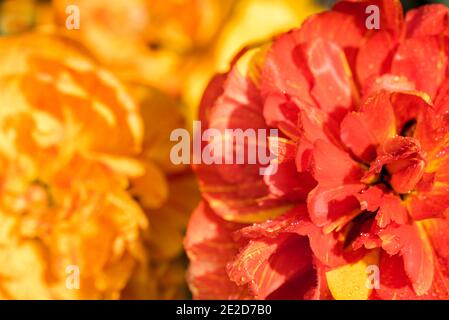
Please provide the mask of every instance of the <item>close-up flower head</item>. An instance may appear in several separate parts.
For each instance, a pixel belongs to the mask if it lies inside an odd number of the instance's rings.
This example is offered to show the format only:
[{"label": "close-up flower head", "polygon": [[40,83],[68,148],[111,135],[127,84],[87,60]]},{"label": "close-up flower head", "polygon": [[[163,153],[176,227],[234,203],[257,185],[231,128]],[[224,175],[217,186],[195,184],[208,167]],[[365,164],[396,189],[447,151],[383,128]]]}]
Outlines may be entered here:
[{"label": "close-up flower head", "polygon": [[399,0],[25,0],[0,0],[0,300],[174,300],[172,304],[142,304],[147,310],[172,312],[178,316],[245,315],[271,316],[282,311],[273,300],[449,300],[449,1]]},{"label": "close-up flower head", "polygon": [[[194,297],[225,299],[448,299],[448,271],[449,197],[449,93],[447,35],[449,9],[443,5],[430,5],[411,10],[404,16],[400,1],[340,1],[331,10],[308,18],[302,25],[259,46],[245,48],[234,60],[228,72],[214,77],[203,97],[200,113],[202,122],[219,131],[239,128],[257,130],[275,128],[280,132],[277,141],[248,140],[247,144],[274,144],[277,172],[262,177],[258,172],[260,164],[228,165],[223,162],[212,165],[200,164],[195,167],[203,200],[192,215],[184,245],[191,260],[187,278]],[[221,143],[229,143],[225,135]],[[374,17],[378,9],[379,21]]]}]

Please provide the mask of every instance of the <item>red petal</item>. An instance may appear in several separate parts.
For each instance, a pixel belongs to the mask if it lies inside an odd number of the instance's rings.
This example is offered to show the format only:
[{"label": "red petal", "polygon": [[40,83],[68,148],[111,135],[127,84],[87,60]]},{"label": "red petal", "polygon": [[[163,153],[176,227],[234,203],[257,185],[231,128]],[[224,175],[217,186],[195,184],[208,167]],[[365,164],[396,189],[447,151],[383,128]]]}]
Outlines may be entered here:
[{"label": "red petal", "polygon": [[428,292],[432,284],[434,272],[434,261],[432,248],[426,234],[421,227],[414,223],[412,224],[396,225],[392,225],[379,232],[382,242],[382,247],[390,254],[395,254],[400,251],[404,261],[404,269],[411,282],[414,289],[417,295],[423,295]]},{"label": "red petal", "polygon": [[268,296],[266,300],[311,300],[316,289],[317,285],[317,279],[316,272],[311,268],[308,272],[300,274],[289,281]]},{"label": "red petal", "polygon": [[416,160],[411,160],[404,162],[403,168],[392,170],[391,167],[398,164],[387,165],[388,170],[392,174],[391,178],[390,183],[393,189],[400,194],[404,194],[408,193],[414,189],[422,178],[424,173],[425,162],[421,158]]},{"label": "red petal", "polygon": [[334,119],[318,108],[305,105],[301,105],[299,125],[300,129],[300,138],[298,142],[298,147],[296,159],[296,164],[299,171],[307,171],[311,168],[313,157],[313,145],[316,140],[321,140],[340,145],[339,132],[339,123]]},{"label": "red petal", "polygon": [[309,291],[307,297],[308,299],[319,300],[331,300],[332,296],[328,287],[326,277],[326,271],[329,269],[322,263],[318,259],[314,258],[314,265],[316,276],[316,285],[313,291]]},{"label": "red petal", "polygon": [[407,92],[416,90],[415,84],[409,80],[405,77],[401,77],[389,74],[384,74],[383,76],[370,78],[365,84],[364,91],[364,97],[368,97],[373,94],[379,91],[384,90],[391,92]]},{"label": "red petal", "polygon": [[424,294],[420,296],[415,293],[411,283],[405,272],[403,259],[398,255],[391,256],[382,251],[381,253],[379,266],[380,270],[380,288],[376,290],[376,294],[381,298],[387,300],[412,300],[421,299],[425,300],[442,299],[447,300],[449,297],[449,284],[447,274],[441,267],[445,265],[446,261],[441,261],[441,264],[435,263],[435,273],[432,285],[427,294]]},{"label": "red petal", "polygon": [[302,47],[298,38],[297,31],[294,30],[281,36],[276,39],[266,55],[265,65],[262,71],[261,84],[261,91],[264,97],[270,94],[286,95],[292,97],[297,97],[309,104],[314,104],[310,94],[312,78],[307,66]]},{"label": "red petal", "polygon": [[437,90],[446,76],[446,68],[447,58],[442,47],[440,45],[437,37],[427,36],[429,37],[409,38],[401,43],[393,59],[392,66],[392,73],[400,76],[404,76],[414,82],[418,90],[426,92],[431,98],[435,97]]},{"label": "red petal", "polygon": [[199,112],[199,117],[203,123],[204,126],[208,127],[209,125],[210,111],[214,105],[216,100],[222,95],[224,90],[223,88],[227,75],[221,74],[213,77],[213,78],[208,85],[204,93],[200,103]]},{"label": "red petal", "polygon": [[362,232],[353,243],[353,247],[355,251],[356,250],[363,247],[369,250],[381,247],[381,241],[378,236],[370,232]]},{"label": "red petal", "polygon": [[404,204],[401,200],[399,196],[393,194],[385,187],[374,186],[362,191],[357,197],[360,203],[362,210],[366,210],[372,212],[378,211],[376,215],[377,224],[380,228],[384,228],[392,222],[395,222],[402,225],[408,221],[408,212]]},{"label": "red petal", "polygon": [[379,209],[384,193],[386,192],[386,188],[382,188],[379,186],[374,186],[361,191],[360,193],[356,195],[360,203],[360,205],[362,210],[366,210],[372,212],[374,212]]},{"label": "red petal", "polygon": [[432,290],[433,298],[438,297],[438,298],[449,299],[449,249],[447,245],[449,242],[449,223],[447,219],[431,219],[423,223],[423,226],[429,238],[435,253],[435,276]]},{"label": "red petal", "polygon": [[287,136],[292,139],[297,140],[299,136],[298,127],[299,107],[292,101],[287,97],[283,95],[272,93],[274,94],[269,94],[265,101],[263,114],[266,121],[269,126],[278,128]]},{"label": "red petal", "polygon": [[[272,220],[262,223],[257,224],[244,228],[237,233],[238,236],[253,239],[262,239],[263,237],[274,238],[278,237],[284,233],[295,233],[302,236],[309,236],[310,246],[314,254],[321,263],[330,267],[336,267],[358,259],[364,255],[365,250],[345,250],[344,245],[344,237],[338,232],[334,232],[327,234],[323,233],[322,229],[313,224],[309,219],[307,209],[304,205],[298,205],[287,213]],[[315,262],[317,273],[319,273],[319,268]]]},{"label": "red petal", "polygon": [[[328,188],[330,187],[317,186],[309,195],[307,203],[310,217],[314,224],[320,227],[327,226],[334,222],[338,221],[345,217],[349,219],[353,218],[360,210],[360,205],[355,195],[364,188],[364,185],[356,184],[349,184]],[[334,227],[340,227],[348,222],[344,219],[340,224]]]},{"label": "red petal", "polygon": [[283,234],[276,238],[272,238],[260,240],[252,240],[239,254],[233,263],[228,266],[228,273],[230,278],[240,286],[245,285],[249,285],[251,292],[259,299],[264,299],[288,281],[296,276],[306,273],[312,268],[311,252],[306,238],[291,234]]},{"label": "red petal", "polygon": [[330,115],[337,119],[341,119],[344,114],[352,108],[354,89],[354,85],[351,73],[343,52],[337,45],[319,38],[307,44],[306,53],[309,68],[313,76],[314,84],[311,91],[312,95],[318,103],[321,108]]},{"label": "red petal", "polygon": [[361,108],[360,113],[363,117],[368,129],[377,145],[379,145],[389,137],[392,137],[395,133],[395,116],[392,105],[390,101],[390,94],[384,91],[381,91],[367,99]]},{"label": "red petal", "polygon": [[[420,298],[415,293],[411,285],[410,281],[404,270],[403,258],[398,255],[391,256],[383,251],[381,251],[379,264],[380,276],[380,288],[375,290],[377,294],[381,299],[388,300],[415,300]],[[426,297],[420,297],[423,299]]]},{"label": "red petal", "polygon": [[449,79],[446,79],[442,84],[435,99],[434,106],[435,104],[436,113],[442,115],[449,112]]},{"label": "red petal", "polygon": [[336,44],[342,49],[350,66],[354,66],[358,47],[360,44],[366,31],[366,27],[360,23],[360,21],[356,16],[334,11],[329,12],[325,12],[311,17],[304,22],[301,28],[298,32],[301,42],[308,43],[317,39],[322,39]]},{"label": "red petal", "polygon": [[377,223],[380,228],[384,228],[392,222],[395,222],[399,224],[405,224],[408,220],[408,212],[404,205],[401,201],[399,197],[390,193],[388,194],[384,194],[381,202],[379,211],[376,216]]},{"label": "red petal", "polygon": [[[447,136],[449,132],[449,118],[448,114],[449,106],[446,101],[449,99],[449,81],[446,81],[440,90],[435,101],[435,107],[428,105],[416,116],[417,122],[415,133],[415,137],[419,140],[423,148],[428,154],[428,160],[432,161],[445,156],[444,151],[447,146]],[[441,162],[440,159],[436,162]]]},{"label": "red petal", "polygon": [[289,228],[290,232],[295,232],[301,235],[307,235],[309,238],[311,248],[315,256],[321,263],[330,268],[341,266],[355,261],[361,258],[367,252],[363,249],[357,250],[353,250],[351,247],[345,249],[344,236],[339,232],[324,233],[322,229],[317,227],[312,223],[305,220]]},{"label": "red petal", "polygon": [[448,27],[449,15],[449,9],[445,5],[441,4],[433,4],[419,7],[415,9],[409,11],[406,16],[406,37],[420,37],[432,35],[436,35],[443,34]]},{"label": "red petal", "polygon": [[288,232],[289,228],[295,226],[298,222],[301,223],[301,221],[308,221],[308,214],[306,206],[303,204],[299,204],[290,210],[286,213],[274,219],[266,221],[262,223],[257,223],[247,227],[243,228],[235,233],[237,238],[239,237],[253,239],[264,238],[262,237],[273,238],[278,236],[284,232]]},{"label": "red petal", "polygon": [[333,10],[336,10],[357,16],[362,21],[359,23],[365,25],[365,19],[367,18],[366,7],[370,5],[375,5],[380,8],[380,19],[381,17],[380,26],[381,30],[389,30],[396,34],[400,33],[404,24],[403,9],[400,0],[343,0],[336,3]]},{"label": "red petal", "polygon": [[315,270],[311,270],[305,274],[301,274],[288,282],[279,289],[272,293],[267,299],[274,300],[328,300],[332,298],[326,282],[325,273],[326,267],[320,262],[315,259],[313,264]]},{"label": "red petal", "polygon": [[238,246],[232,239],[232,234],[240,225],[227,222],[221,219],[212,212],[207,204],[202,202],[194,212],[190,220],[184,244],[190,263],[188,274],[189,285],[195,299],[231,299],[242,298],[245,294],[243,290],[230,281],[226,273],[226,265],[238,251]]},{"label": "red petal", "polygon": [[343,121],[341,125],[341,139],[351,150],[355,155],[366,162],[370,162],[374,160],[376,156],[376,148],[387,139],[394,136],[396,133],[394,112],[390,100],[390,94],[385,91],[381,91],[367,100],[362,107],[360,112],[348,114]]},{"label": "red petal", "polygon": [[301,140],[306,139],[309,141],[313,142],[319,139],[326,141],[333,141],[333,138],[337,138],[335,133],[338,129],[336,121],[331,127],[329,124],[332,123],[327,114],[321,110],[317,108],[306,105],[302,105],[300,109],[299,121],[299,125],[301,133]]},{"label": "red petal", "polygon": [[[444,215],[448,207],[447,202],[447,195],[449,191],[449,158],[448,154],[449,146],[449,119],[445,113],[440,111],[445,109],[445,102],[447,97],[445,85],[440,91],[436,100],[436,111],[417,96],[415,104],[408,104],[415,107],[421,105],[423,106],[420,110],[412,109],[412,113],[416,114],[417,123],[414,135],[419,141],[426,154],[427,165],[425,169],[426,174],[424,175],[425,181],[423,179],[417,186],[418,192],[411,195],[408,201],[411,215],[417,220]],[[404,105],[404,115],[406,109]]]},{"label": "red petal", "polygon": [[341,124],[341,138],[342,142],[346,145],[357,158],[363,161],[368,163],[376,158],[376,143],[373,139],[369,130],[364,120],[362,114],[353,112],[346,115]]},{"label": "red petal", "polygon": [[[202,163],[194,166],[204,198],[208,200],[215,212],[227,220],[246,222],[260,221],[277,215],[285,211],[290,204],[282,200],[276,200],[276,196],[271,196],[269,188],[259,170],[265,165],[258,164],[249,164],[246,160],[244,164],[219,164],[215,163],[209,164]],[[207,108],[204,113],[209,127],[204,127],[204,121],[202,130],[213,128],[218,130],[221,134],[221,140],[216,142],[218,147],[222,148],[226,137],[224,133],[226,129],[253,130],[268,129],[262,114],[262,104],[259,90],[251,80],[240,74],[237,63],[231,70],[223,84],[223,93],[217,98],[217,94],[212,92],[209,96],[217,99],[211,109]],[[241,148],[248,150],[247,146],[252,142],[245,141],[243,146],[234,142],[234,149]],[[266,145],[266,141],[257,141],[258,147],[261,143]],[[202,150],[206,147],[207,143],[203,143]],[[244,151],[246,159],[249,152]],[[210,89],[219,92],[218,88]],[[209,100],[208,104],[213,103]],[[217,85],[221,84],[220,80]]]},{"label": "red petal", "polygon": [[354,68],[357,50],[360,46],[365,35],[377,31],[368,30],[366,26],[366,20],[368,16],[365,9],[370,5],[377,5],[380,9],[380,26],[383,31],[389,31],[396,35],[401,32],[403,21],[403,13],[401,4],[399,0],[387,0],[356,1],[341,1],[336,4],[331,12],[326,12],[309,18],[303,25],[300,32],[300,39],[305,42],[320,38],[334,43],[341,47],[345,53],[350,65]]},{"label": "red petal", "polygon": [[415,134],[420,140],[427,152],[427,160],[426,173],[423,179],[417,187],[418,192],[413,194],[408,200],[411,214],[415,219],[424,219],[434,217],[441,217],[448,213],[449,175],[449,126],[445,124],[448,119],[444,120],[444,116],[434,115],[430,117],[430,111],[418,124]]},{"label": "red petal", "polygon": [[[264,96],[275,94],[279,97],[285,95],[298,99],[304,103],[311,105],[316,104],[310,93],[317,101],[326,113],[343,112],[339,109],[347,109],[352,105],[353,85],[351,75],[347,73],[349,69],[343,52],[335,45],[320,39],[309,42],[304,50],[301,46],[298,33],[302,30],[293,31],[282,36],[275,40],[266,57],[265,67],[262,72],[261,90]],[[315,84],[311,90],[311,83]],[[323,88],[328,90],[322,93]],[[333,94],[328,94],[330,89]],[[268,110],[266,115],[270,116]]]},{"label": "red petal", "polygon": [[382,168],[386,168],[391,175],[390,184],[397,193],[405,194],[414,189],[423,175],[425,163],[424,158],[419,143],[416,139],[408,137],[397,136],[388,140],[383,144],[381,149],[377,158],[363,178],[363,181],[369,182],[376,178],[381,172]]},{"label": "red petal", "polygon": [[361,46],[358,52],[356,63],[356,67],[358,80],[365,92],[370,79],[376,78],[386,73],[390,70],[394,51],[397,45],[397,41],[390,32],[384,31],[380,31],[372,34]]},{"label": "red petal", "polygon": [[321,140],[315,141],[313,152],[313,176],[321,185],[332,186],[340,186],[345,183],[358,183],[363,174],[361,168],[358,163],[351,159],[351,157],[344,151],[332,144]]},{"label": "red petal", "polygon": [[425,94],[418,92],[395,92],[391,94],[391,102],[393,106],[395,113],[397,133],[402,133],[405,124],[410,121],[413,120],[420,122],[419,120],[422,114],[427,112],[433,108]]},{"label": "red petal", "polygon": [[357,17],[357,15],[334,11],[329,11],[315,15],[306,20],[298,31],[298,39],[302,42],[306,43],[314,40],[320,38],[324,40],[332,42],[344,49],[352,49],[359,46],[363,38],[366,28],[364,22],[361,21],[362,17]]},{"label": "red petal", "polygon": [[266,185],[268,186],[272,196],[278,199],[283,199],[293,201],[305,200],[309,191],[313,189],[316,185],[316,182],[310,174],[306,172],[300,174],[297,170],[295,162],[296,152],[296,145],[285,139],[279,137],[273,150],[275,149],[277,170],[274,174],[264,176]]},{"label": "red petal", "polygon": [[418,193],[411,196],[408,200],[409,208],[411,216],[416,220],[420,220],[440,217],[447,216],[449,211],[448,199],[449,189],[449,182],[442,182],[435,184],[433,181],[432,183],[431,189],[427,191],[418,191]]}]

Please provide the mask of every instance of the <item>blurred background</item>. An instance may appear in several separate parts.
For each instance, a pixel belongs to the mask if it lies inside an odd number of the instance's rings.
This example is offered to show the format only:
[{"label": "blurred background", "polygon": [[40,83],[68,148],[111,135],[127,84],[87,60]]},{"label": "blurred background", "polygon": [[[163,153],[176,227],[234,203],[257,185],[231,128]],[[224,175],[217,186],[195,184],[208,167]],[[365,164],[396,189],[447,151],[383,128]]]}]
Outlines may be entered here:
[{"label": "blurred background", "polygon": [[[189,215],[200,200],[194,175],[187,166],[174,166],[169,160],[170,143],[169,136],[172,130],[182,127],[190,129],[190,124],[196,117],[202,93],[214,73],[226,71],[234,55],[244,47],[265,42],[275,35],[299,26],[306,17],[330,7],[334,1],[325,0],[45,0],[0,0],[0,84],[4,93],[0,94],[0,224],[15,227],[0,229],[0,298],[57,298],[93,298],[178,299],[190,297],[185,281],[186,258],[183,252],[182,243]],[[6,123],[20,134],[29,127],[17,125],[4,115],[6,106],[13,109],[23,104],[23,110],[45,111],[48,131],[48,118],[56,119],[62,129],[74,124],[58,114],[58,110],[67,108],[76,113],[76,103],[95,104],[99,98],[106,111],[123,118],[123,111],[116,112],[114,97],[129,96],[136,106],[135,113],[142,125],[135,125],[129,131],[138,132],[138,152],[123,152],[124,145],[115,150],[105,142],[114,134],[122,135],[126,131],[122,122],[95,144],[94,152],[101,150],[101,157],[75,144],[71,151],[87,159],[86,167],[90,169],[107,157],[110,171],[105,177],[105,193],[112,189],[114,173],[121,177],[127,171],[126,187],[117,187],[128,204],[137,206],[137,211],[143,213],[145,222],[140,223],[132,241],[109,230],[122,226],[97,219],[99,209],[94,209],[86,219],[89,223],[89,237],[85,236],[87,228],[84,220],[73,228],[69,237],[63,231],[72,223],[62,202],[53,195],[60,191],[72,204],[80,195],[72,189],[68,196],[53,176],[42,178],[38,172],[26,177],[13,192],[13,204],[25,201],[21,209],[5,207],[11,197],[10,190],[5,186],[33,164],[38,168],[36,152],[27,153],[27,165],[12,171],[18,159],[2,152],[9,140],[1,138]],[[70,293],[64,288],[67,275],[64,268],[68,264],[81,264],[81,289]],[[68,5],[76,5],[80,12],[80,29],[70,30],[66,26]],[[43,80],[36,77],[37,71],[53,75],[70,74],[70,90],[65,77],[58,77],[48,86],[42,86]],[[78,181],[77,188],[90,191],[89,199],[98,196],[100,187],[86,187],[86,179]],[[405,10],[425,3],[438,2],[448,4],[449,0],[431,1],[403,0]],[[131,159],[144,168],[138,179],[129,173]],[[87,92],[81,101],[72,102],[75,95],[73,82]],[[43,192],[49,197],[36,214],[35,197]],[[56,147],[82,138],[76,134],[68,140],[57,140]],[[21,231],[24,224],[32,226],[32,237]],[[82,217],[84,203],[70,214]],[[20,78],[19,92],[13,91],[15,83],[11,76]],[[23,243],[31,238],[34,244],[24,250]],[[85,72],[85,63],[94,67],[92,74]],[[61,165],[61,171],[71,173],[74,168]],[[103,69],[110,73],[111,80],[105,81]],[[131,258],[124,257],[123,240]],[[106,239],[106,234],[112,234],[101,246],[98,239]],[[88,113],[80,121],[87,121],[92,116]],[[126,161],[116,159],[117,154],[126,157]],[[77,67],[68,58],[76,57]],[[141,245],[141,252],[137,255],[135,247]],[[101,265],[96,262],[102,257],[106,257]],[[32,223],[25,219],[28,215],[32,216]],[[25,100],[14,100],[24,94]],[[97,97],[102,89],[105,96]]]}]

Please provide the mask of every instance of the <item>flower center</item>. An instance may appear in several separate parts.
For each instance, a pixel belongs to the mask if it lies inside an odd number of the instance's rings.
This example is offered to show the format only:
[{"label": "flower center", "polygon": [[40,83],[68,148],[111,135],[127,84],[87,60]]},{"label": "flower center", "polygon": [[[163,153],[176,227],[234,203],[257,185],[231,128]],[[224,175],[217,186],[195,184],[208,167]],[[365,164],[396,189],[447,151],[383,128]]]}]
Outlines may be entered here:
[{"label": "flower center", "polygon": [[381,147],[377,157],[371,164],[369,169],[362,179],[362,182],[368,184],[375,184],[382,183],[398,194],[405,195],[414,190],[416,186],[423,176],[426,163],[425,159],[425,155],[422,151],[418,140],[411,137],[397,136],[386,141]]}]

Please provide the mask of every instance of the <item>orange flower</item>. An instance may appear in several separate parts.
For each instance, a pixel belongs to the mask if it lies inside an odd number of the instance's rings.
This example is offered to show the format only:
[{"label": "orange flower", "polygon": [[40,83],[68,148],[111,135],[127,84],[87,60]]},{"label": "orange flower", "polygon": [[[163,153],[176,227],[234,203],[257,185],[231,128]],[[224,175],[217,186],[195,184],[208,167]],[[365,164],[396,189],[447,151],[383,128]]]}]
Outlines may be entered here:
[{"label": "orange flower", "polygon": [[217,30],[233,1],[203,0],[199,1],[181,0],[118,0],[114,1],[100,0],[95,1],[83,0],[70,1],[66,0],[54,0],[53,5],[56,16],[56,24],[64,32],[67,17],[66,10],[67,5],[76,5],[80,10],[82,18],[80,29],[67,31],[67,36],[77,39],[91,51],[97,59],[110,68],[118,75],[127,80],[146,84],[172,94],[179,93],[181,83],[179,70],[190,52],[200,47],[208,44]]},{"label": "orange flower", "polygon": [[21,0],[20,2],[12,0],[5,0],[0,3],[0,35],[6,35],[13,34],[25,31],[32,27],[35,16],[34,0]]},{"label": "orange flower", "polygon": [[[132,276],[146,260],[141,232],[149,225],[144,213],[127,190],[131,179],[145,174],[145,167],[133,158],[141,149],[143,134],[141,117],[131,97],[110,73],[96,65],[68,41],[55,37],[39,34],[0,39],[0,51],[2,62],[0,69],[0,174],[0,254],[2,262],[0,269],[0,295],[4,298],[58,298],[118,298]],[[66,269],[73,266],[79,269],[79,280],[71,278]],[[71,287],[69,279],[75,284],[79,281],[79,289]]]}]

